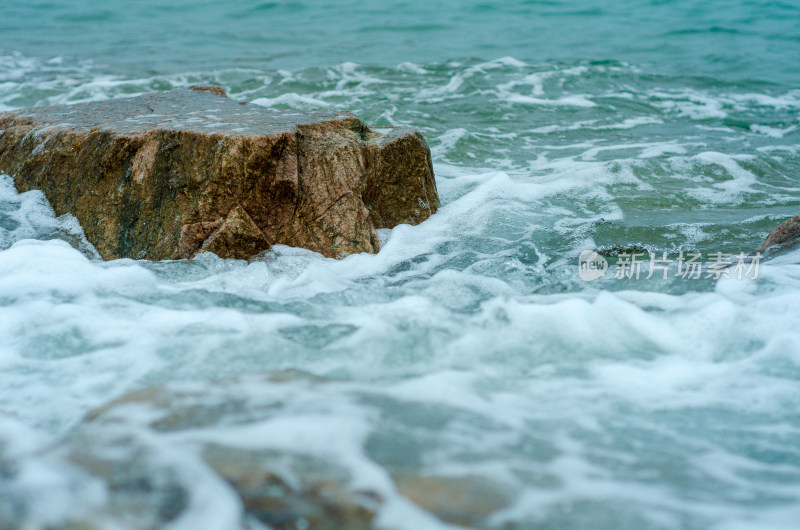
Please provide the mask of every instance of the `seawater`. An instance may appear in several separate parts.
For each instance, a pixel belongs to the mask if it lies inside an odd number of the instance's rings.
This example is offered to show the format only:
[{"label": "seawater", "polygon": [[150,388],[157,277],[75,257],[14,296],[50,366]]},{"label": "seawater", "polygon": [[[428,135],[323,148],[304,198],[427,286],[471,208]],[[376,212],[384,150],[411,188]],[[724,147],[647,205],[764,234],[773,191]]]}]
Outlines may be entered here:
[{"label": "seawater", "polygon": [[[516,528],[793,529],[800,516],[800,250],[764,257],[756,279],[681,279],[673,262],[667,279],[616,278],[620,255],[631,249],[676,259],[683,253],[752,253],[773,226],[800,212],[800,34],[800,9],[794,2],[406,2],[389,5],[376,2],[80,2],[5,2],[0,11],[0,110],[122,97],[202,83],[222,84],[233,99],[280,108],[350,110],[372,125],[411,124],[421,129],[432,149],[442,208],[424,224],[381,231],[382,252],[334,261],[304,250],[279,247],[249,262],[217,259],[213,254],[176,262],[100,261],[72,216],[56,217],[40,192],[16,193],[11,176],[0,176],[0,463],[0,519],[11,527],[38,528],[93,515],[109,496],[108,486],[64,461],[58,447],[88,412],[135,389],[199,384],[212,395],[231,391],[256,408],[266,387],[282,405],[243,426],[225,421],[174,436],[151,430],[134,408],[118,428],[146,439],[154,451],[182,455],[172,461],[192,500],[172,528],[236,528],[242,525],[241,506],[213,473],[198,473],[192,447],[207,440],[313,456],[345,467],[355,487],[376,490],[385,500],[377,522],[387,528],[445,528],[445,523],[408,501],[395,487],[389,472],[398,467],[422,475],[476,477],[510,492],[508,504],[485,519],[483,526]],[[604,278],[587,283],[578,276],[578,255],[585,249],[600,250],[611,265]],[[288,370],[307,375],[272,388],[259,376]]]}]

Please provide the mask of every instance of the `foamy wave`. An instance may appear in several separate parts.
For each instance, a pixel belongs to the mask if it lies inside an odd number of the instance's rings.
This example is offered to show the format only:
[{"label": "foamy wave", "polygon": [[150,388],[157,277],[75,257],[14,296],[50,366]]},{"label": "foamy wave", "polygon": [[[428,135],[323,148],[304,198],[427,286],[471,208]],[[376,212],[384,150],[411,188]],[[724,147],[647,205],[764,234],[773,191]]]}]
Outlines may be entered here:
[{"label": "foamy wave", "polygon": [[[559,527],[581,525],[680,528],[688,520],[709,527],[792,527],[796,450],[793,444],[800,342],[794,321],[800,309],[800,254],[788,251],[762,263],[758,280],[624,282],[608,277],[587,285],[577,274],[577,257],[583,249],[751,252],[772,227],[797,209],[796,91],[773,89],[761,95],[734,85],[646,74],[630,65],[530,64],[511,58],[384,67],[351,63],[291,71],[223,70],[129,79],[93,65],[0,56],[0,104],[4,108],[120,97],[200,83],[219,83],[236,99],[301,108],[333,107],[356,111],[368,124],[419,126],[431,145],[442,208],[425,223],[380,231],[382,251],[335,260],[280,244],[254,261],[222,260],[209,254],[175,262],[98,261],[72,216],[56,217],[39,192],[17,193],[10,177],[0,176],[0,466],[10,471],[0,482],[0,518],[39,528],[83,519],[103,528],[118,524],[121,512],[141,524],[144,510],[121,488],[82,468],[73,453],[106,457],[151,487],[137,503],[178,491],[184,500],[171,528],[255,528],[231,486],[204,463],[199,449],[209,444],[323,462],[343,471],[343,485],[377,492],[381,500],[375,524],[389,528],[447,528],[446,520],[412,501],[402,477],[458,484],[467,495],[476,482],[498,500],[470,526]],[[85,413],[132,391],[154,387],[175,399],[154,403],[142,398],[107,408],[107,419],[84,425]],[[180,419],[170,431],[151,424],[164,412]],[[448,491],[448,509],[460,494]]]},{"label": "foamy wave", "polygon": [[610,130],[623,130],[632,129],[643,125],[664,124],[663,120],[659,118],[646,116],[631,118],[627,118],[618,123],[604,124],[597,120],[579,121],[567,126],[551,125],[532,129],[528,132],[539,134],[550,134],[555,132],[585,130],[595,131]]},{"label": "foamy wave", "polygon": [[726,175],[732,178],[719,182],[714,182],[711,187],[691,189],[688,193],[706,202],[717,203],[740,204],[743,200],[743,195],[761,192],[753,187],[757,182],[757,177],[751,172],[741,167],[740,162],[752,159],[751,155],[730,155],[714,152],[705,152],[694,156],[692,160],[697,161],[704,165],[719,166],[725,169]]},{"label": "foamy wave", "polygon": [[794,125],[783,128],[779,128],[762,125],[751,125],[750,128],[752,131],[758,134],[762,134],[774,138],[783,138],[785,135],[797,130],[797,126]]},{"label": "foamy wave", "polygon": [[0,251],[5,250],[18,241],[26,239],[50,239],[57,238],[69,241],[72,245],[93,257],[99,257],[95,249],[85,238],[83,230],[74,216],[66,214],[55,219],[53,210],[42,192],[36,190],[21,194],[17,193],[12,178],[7,175],[0,173]]},{"label": "foamy wave", "polygon": [[312,107],[330,107],[331,104],[316,98],[301,95],[294,93],[286,93],[274,98],[260,98],[252,100],[251,103],[263,106],[272,106],[280,104],[288,105],[293,108],[298,108],[302,109]]}]

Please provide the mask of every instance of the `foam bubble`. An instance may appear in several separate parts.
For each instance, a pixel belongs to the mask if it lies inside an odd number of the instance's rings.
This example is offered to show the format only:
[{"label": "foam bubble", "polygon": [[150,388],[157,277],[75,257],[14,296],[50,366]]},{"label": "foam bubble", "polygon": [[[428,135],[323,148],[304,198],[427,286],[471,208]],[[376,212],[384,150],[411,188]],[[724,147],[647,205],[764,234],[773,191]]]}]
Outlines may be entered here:
[{"label": "foam bubble", "polygon": [[750,126],[750,128],[754,133],[761,134],[771,137],[776,138],[783,138],[787,134],[792,132],[796,130],[798,126],[790,126],[783,128],[778,128],[762,125],[754,125],[756,124]]},{"label": "foam bubble", "polygon": [[695,189],[690,191],[691,195],[707,202],[722,203],[726,202],[736,204],[743,201],[743,195],[757,193],[759,192],[753,187],[757,182],[756,175],[740,166],[739,161],[751,160],[751,155],[731,155],[715,152],[703,152],[691,158],[702,163],[723,167],[731,178],[720,182],[715,182],[711,188]]},{"label": "foam bubble", "polygon": [[251,101],[254,104],[268,107],[278,105],[280,104],[287,105],[293,108],[303,109],[311,107],[330,107],[331,104],[320,99],[301,95],[294,93],[286,93],[274,98],[258,98]]}]

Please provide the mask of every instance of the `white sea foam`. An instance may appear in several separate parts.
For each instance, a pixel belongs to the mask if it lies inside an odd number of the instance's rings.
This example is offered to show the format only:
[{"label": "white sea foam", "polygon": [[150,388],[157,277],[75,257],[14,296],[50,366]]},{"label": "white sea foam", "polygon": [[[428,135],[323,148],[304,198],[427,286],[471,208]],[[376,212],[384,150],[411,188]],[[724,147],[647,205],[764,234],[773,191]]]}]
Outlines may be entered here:
[{"label": "white sea foam", "polygon": [[744,107],[746,105],[754,105],[766,107],[770,107],[776,109],[793,109],[800,108],[800,90],[790,90],[786,94],[778,96],[766,94],[749,93],[747,94],[730,94],[725,98],[740,104]]},{"label": "white sea foam", "polygon": [[404,71],[410,73],[419,75],[423,75],[428,74],[428,71],[416,64],[411,62],[406,61],[398,65],[397,67],[400,71]]},{"label": "white sea foam", "polygon": [[[597,105],[584,94],[573,94],[552,98],[546,98],[545,82],[555,77],[561,78],[572,76],[579,76],[587,73],[589,68],[582,66],[560,70],[539,72],[528,75],[520,79],[511,81],[497,86],[498,96],[504,102],[531,105],[593,107]],[[519,93],[513,89],[530,86],[530,94]]]},{"label": "white sea foam", "polygon": [[779,128],[762,125],[754,125],[756,124],[750,126],[750,128],[753,132],[775,138],[783,138],[787,134],[792,132],[796,130],[797,126],[792,125],[784,128]]},{"label": "white sea foam", "polygon": [[738,162],[752,159],[751,155],[731,155],[715,152],[705,152],[694,156],[692,160],[698,161],[704,165],[708,164],[723,167],[730,178],[720,182],[714,182],[711,187],[693,189],[689,193],[693,196],[706,202],[717,203],[728,203],[737,204],[742,202],[745,194],[759,193],[753,186],[758,182],[755,175],[741,166]]},{"label": "white sea foam", "polygon": [[506,102],[538,106],[564,106],[587,107],[594,107],[596,104],[583,95],[576,95],[566,96],[554,99],[540,98],[513,93],[501,94],[501,98]]},{"label": "white sea foam", "polygon": [[453,75],[445,85],[436,87],[419,90],[418,97],[424,99],[439,98],[457,93],[465,81],[477,75],[484,75],[488,72],[500,68],[507,67],[520,68],[527,65],[511,57],[505,57],[496,60],[480,63],[469,67]]},{"label": "white sea foam", "polygon": [[[101,481],[52,455],[42,456],[52,442],[50,437],[11,418],[5,417],[0,408],[0,465],[15,470],[12,476],[5,475],[0,483],[0,521],[14,521],[20,513],[25,517],[27,527],[40,528],[61,524],[66,520],[88,517],[106,501],[106,490]],[[46,503],[36,501],[44,498],[49,499]]]},{"label": "white sea foam", "polygon": [[662,119],[646,116],[639,116],[641,117],[627,118],[619,123],[606,124],[596,120],[591,120],[574,122],[567,126],[552,125],[531,129],[529,132],[537,134],[549,134],[555,132],[583,130],[595,131],[612,130],[623,130],[632,129],[644,125],[660,124],[664,123]]},{"label": "white sea foam", "polygon": [[[346,63],[325,69],[268,72],[228,70],[125,79],[90,66],[0,56],[0,104],[4,108],[115,97],[214,80],[235,96],[265,105],[356,109],[374,123],[419,125],[431,143],[442,208],[424,224],[381,230],[382,252],[337,260],[280,245],[249,263],[206,255],[179,262],[100,261],[71,216],[56,217],[39,192],[16,193],[11,177],[0,176],[0,463],[12,461],[21,471],[0,481],[0,518],[24,507],[26,523],[35,528],[86,517],[104,528],[115,523],[100,512],[118,492],[69,461],[64,451],[76,429],[94,428],[86,450],[131,462],[136,451],[148,456],[146,473],[171,470],[188,493],[188,508],[171,526],[242,528],[243,508],[232,488],[200,460],[199,447],[206,443],[312,457],[345,469],[348,486],[376,491],[384,500],[376,521],[386,528],[444,528],[448,525],[402,496],[392,475],[401,460],[406,472],[479,480],[511,492],[506,506],[490,516],[485,526],[683,528],[689,520],[709,528],[793,528],[798,515],[791,500],[798,497],[796,386],[799,369],[800,255],[788,251],[761,264],[758,280],[678,281],[661,290],[648,284],[582,283],[575,259],[583,248],[639,244],[718,251],[752,249],[796,204],[796,190],[787,175],[796,162],[795,128],[796,91],[753,94],[735,89],[660,89],[630,67],[532,65],[510,58],[468,64],[401,65],[395,70]],[[109,423],[82,424],[87,412],[124,394],[154,384],[174,393],[195,389],[192,406],[221,412],[221,418],[167,432],[149,426],[161,412],[145,401],[122,406]],[[289,369],[312,375],[279,383],[259,374]]]},{"label": "white sea foam", "polygon": [[[331,344],[326,355],[305,357],[304,367],[318,373],[347,372],[356,382],[267,386],[257,383],[230,387],[254,403],[274,398],[288,405],[264,420],[152,439],[193,490],[190,508],[177,526],[188,527],[202,518],[230,525],[240,516],[235,503],[208,472],[179,448],[199,442],[306,453],[344,465],[356,486],[379,491],[387,501],[379,520],[388,527],[405,528],[411,519],[433,528],[443,526],[398,495],[384,471],[363,449],[369,436],[390,427],[392,415],[377,414],[368,396],[385,396],[400,410],[418,403],[437,411],[461,410],[466,420],[430,428],[439,448],[427,456],[429,473],[477,472],[521,492],[507,509],[496,514],[493,521],[542,521],[565,503],[600,499],[615,511],[631,503],[649,508],[645,516],[677,528],[675,511],[712,518],[721,528],[745,521],[745,512],[725,503],[710,511],[701,503],[687,503],[664,486],[620,479],[596,460],[598,450],[625,468],[647,458],[648,452],[632,457],[625,447],[598,448],[569,429],[605,430],[605,422],[621,423],[636,432],[653,428],[641,415],[691,411],[705,407],[729,407],[732,413],[768,414],[792,400],[794,385],[769,371],[774,360],[799,366],[795,351],[800,338],[784,321],[800,309],[794,291],[770,290],[770,285],[800,285],[800,271],[794,263],[762,268],[762,284],[721,283],[717,292],[679,296],[628,292],[518,297],[505,282],[485,280],[467,271],[437,272],[420,293],[408,292],[394,300],[355,290],[373,301],[352,308],[334,301],[333,319],[277,313],[243,313],[234,307],[156,304],[192,293],[226,293],[252,300],[277,304],[351,291],[362,280],[386,276],[398,264],[424,255],[438,269],[435,247],[465,233],[464,220],[473,219],[471,233],[480,233],[480,221],[508,200],[538,200],[549,187],[514,182],[498,173],[471,177],[466,193],[457,178],[441,181],[447,203],[440,214],[419,227],[401,226],[391,231],[382,253],[331,261],[309,252],[279,248],[268,261],[223,263],[212,256],[163,267],[176,269],[176,279],[128,260],[108,264],[92,261],[59,241],[19,241],[0,254],[0,298],[17,300],[1,317],[3,336],[11,338],[2,356],[4,387],[17,389],[4,404],[6,412],[58,431],[78,420],[85,410],[151,380],[219,376],[218,361],[225,357],[229,375],[296,364],[283,357],[279,330],[325,322],[354,327],[356,332]],[[32,464],[51,474],[55,520],[77,507],[73,496],[77,490],[86,509],[103,502],[102,485],[60,465],[52,456],[38,456]],[[755,489],[779,495],[781,486],[738,480],[739,463],[722,460],[708,470],[687,455],[690,482],[708,476],[746,495]],[[529,427],[546,450],[530,459],[503,448],[519,443]],[[674,439],[682,448],[704,443],[722,456],[739,454],[735,448],[719,448],[701,431]],[[254,344],[270,335],[270,348],[255,356],[231,355],[230,344]],[[58,337],[66,356],[55,364],[40,356],[53,348],[36,342],[47,336]],[[420,350],[406,343],[409,324],[429,330]],[[556,488],[519,479],[519,475],[534,470],[561,485]],[[472,298],[480,309],[471,315],[450,308],[470,306],[470,292],[476,288],[492,295]],[[485,455],[482,466],[466,465],[458,457],[462,450]],[[21,478],[12,485],[19,496],[27,491],[45,479]],[[395,371],[409,376],[392,384],[372,385],[371,377],[387,377]],[[453,306],[452,294],[443,299],[439,284],[451,294],[465,288],[466,300]],[[781,521],[780,517],[763,512],[751,521]],[[770,463],[753,463],[753,471],[770,473]],[[618,407],[640,412],[619,416]],[[138,421],[129,409],[124,422]]]},{"label": "white sea foam", "polygon": [[23,194],[17,194],[12,178],[7,175],[0,173],[0,238],[0,250],[6,249],[16,242],[24,239],[37,238],[66,238],[71,240],[73,244],[91,256],[97,256],[96,250],[85,240],[83,232],[76,218],[68,213],[54,219],[54,212],[41,191],[34,190]]},{"label": "white sea foam", "polygon": [[649,94],[653,100],[653,105],[657,107],[671,111],[677,111],[678,116],[683,116],[697,120],[701,120],[715,118],[724,118],[728,116],[728,111],[725,110],[725,101],[719,98],[695,91],[682,91],[674,93],[653,91]]},{"label": "white sea foam", "polygon": [[637,144],[637,143],[618,145],[613,145],[589,148],[580,155],[580,160],[595,160],[599,154],[611,151],[640,151],[636,158],[652,158],[661,156],[668,153],[677,154],[681,154],[686,152],[686,148],[676,142],[660,142],[656,143],[645,143]]},{"label": "white sea foam", "polygon": [[274,98],[258,98],[251,101],[250,103],[267,107],[282,104],[287,105],[293,108],[297,108],[302,109],[312,107],[330,107],[331,104],[320,99],[312,97],[296,94],[298,93],[285,93]]}]

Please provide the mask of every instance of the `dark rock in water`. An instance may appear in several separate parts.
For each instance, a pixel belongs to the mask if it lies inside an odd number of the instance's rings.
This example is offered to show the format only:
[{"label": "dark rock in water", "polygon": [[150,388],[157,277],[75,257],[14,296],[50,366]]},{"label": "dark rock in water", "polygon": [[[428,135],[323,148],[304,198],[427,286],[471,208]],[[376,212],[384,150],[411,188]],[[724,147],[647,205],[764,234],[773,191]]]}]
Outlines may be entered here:
[{"label": "dark rock in water", "polygon": [[13,176],[19,191],[42,189],[57,214],[73,213],[103,258],[184,259],[208,250],[226,258],[248,258],[276,243],[307,248],[332,258],[357,252],[377,252],[379,244],[375,229],[422,222],[439,208],[429,149],[419,131],[408,128],[369,129],[353,114],[336,112],[302,112],[272,109],[228,100],[220,87],[196,87],[109,101],[29,109],[0,114],[0,170]]},{"label": "dark rock in water", "polygon": [[789,246],[793,246],[800,243],[800,216],[796,216],[781,224],[770,233],[760,247],[755,250],[759,251],[763,251],[771,247],[780,246],[785,248]]},{"label": "dark rock in water", "polygon": [[513,500],[513,493],[497,484],[476,476],[436,476],[402,473],[395,473],[393,476],[398,492],[420,507],[433,514],[441,520],[451,524],[473,528],[486,526],[486,522],[492,514],[510,505]]},{"label": "dark rock in water", "polygon": [[380,497],[372,492],[351,491],[345,487],[347,477],[329,464],[306,457],[277,453],[273,451],[250,451],[209,444],[203,452],[203,457],[208,464],[233,487],[241,499],[246,513],[272,528],[282,530],[293,530],[300,528],[323,530],[333,530],[344,528],[356,530],[373,528],[372,522],[381,503]]},{"label": "dark rock in water", "polygon": [[[234,495],[231,499],[241,504],[244,528],[331,530],[346,528],[355,530],[373,528],[376,516],[384,501],[377,492],[351,488],[349,473],[337,464],[308,454],[264,448],[253,449],[205,440],[203,434],[230,426],[259,424],[283,408],[283,395],[267,393],[263,402],[253,396],[251,385],[315,384],[314,376],[286,370],[258,380],[225,382],[213,386],[185,384],[172,389],[168,386],[143,388],[129,393],[89,413],[83,422],[70,432],[58,450],[68,463],[93,476],[107,487],[108,495],[98,516],[107,517],[123,528],[164,528],[192,510],[191,501],[192,484],[186,480],[201,468],[207,482],[205,487],[222,487]],[[195,438],[192,453],[176,459],[168,441],[173,436]],[[257,440],[242,440],[257,445]]]},{"label": "dark rock in water", "polygon": [[[445,524],[473,528],[497,527],[492,518],[518,501],[518,492],[513,486],[477,475],[448,475],[426,469],[424,461],[393,454],[394,462],[386,467],[386,458],[372,453],[369,459],[386,470],[394,486],[355,479],[353,461],[337,459],[338,453],[290,444],[313,433],[336,440],[329,423],[297,430],[296,420],[310,410],[296,404],[298,395],[328,395],[322,388],[343,383],[289,369],[259,376],[207,382],[182,382],[134,390],[92,411],[48,452],[47,458],[56,458],[71,470],[71,476],[84,491],[102,486],[104,494],[88,512],[77,513],[98,528],[160,529],[186,525],[186,521],[202,521],[209,513],[206,499],[216,499],[209,509],[237,522],[224,527],[256,530],[264,528],[321,530],[382,528],[381,520],[398,495]],[[0,524],[5,510],[15,520],[24,521],[34,504],[0,498]],[[0,494],[5,473],[15,473],[4,467],[3,451],[0,445]],[[303,420],[313,422],[320,416],[316,412]]]},{"label": "dark rock in water", "polygon": [[159,465],[167,458],[154,452],[132,433],[102,431],[89,427],[74,431],[68,439],[63,455],[69,463],[103,481],[108,490],[108,494],[101,518],[110,516],[127,528],[160,528],[178,519],[189,506],[191,495],[186,485],[182,483],[180,473],[168,465]]}]

